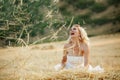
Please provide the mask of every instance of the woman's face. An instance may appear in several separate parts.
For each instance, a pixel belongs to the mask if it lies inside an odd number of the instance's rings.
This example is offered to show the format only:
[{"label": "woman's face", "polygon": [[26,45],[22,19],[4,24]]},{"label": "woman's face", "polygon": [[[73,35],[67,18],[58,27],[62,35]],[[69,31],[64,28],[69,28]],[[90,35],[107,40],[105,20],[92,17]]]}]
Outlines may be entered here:
[{"label": "woman's face", "polygon": [[79,37],[80,35],[80,33],[78,27],[73,26],[70,31],[70,36],[73,37]]}]

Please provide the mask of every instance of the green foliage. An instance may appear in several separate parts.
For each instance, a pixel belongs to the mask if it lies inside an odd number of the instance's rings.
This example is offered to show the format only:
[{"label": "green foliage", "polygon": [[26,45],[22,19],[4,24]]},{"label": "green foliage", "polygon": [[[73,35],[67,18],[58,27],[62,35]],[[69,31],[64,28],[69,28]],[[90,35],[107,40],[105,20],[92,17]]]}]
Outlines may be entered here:
[{"label": "green foliage", "polygon": [[82,19],[86,19],[90,18],[91,14],[92,13],[86,13],[88,14],[79,15],[78,17]]},{"label": "green foliage", "polygon": [[90,18],[90,13],[87,14],[76,16],[73,22],[77,24],[83,25],[87,23],[88,23],[88,21]]},{"label": "green foliage", "polygon": [[37,36],[36,30],[32,30],[32,32],[30,34],[31,37],[33,37]]},{"label": "green foliage", "polygon": [[118,16],[117,16],[112,20],[120,22],[120,15]]},{"label": "green foliage", "polygon": [[95,25],[102,25],[106,23],[111,22],[112,19],[104,18],[98,18],[100,19],[96,19],[92,20],[92,23]]},{"label": "green foliage", "polygon": [[76,2],[76,7],[82,9],[88,8],[89,7],[95,3],[95,1],[93,0],[79,0],[77,4]]},{"label": "green foliage", "polygon": [[95,3],[95,1],[93,0],[66,0],[67,3],[70,4],[79,9],[84,9],[89,7]]},{"label": "green foliage", "polygon": [[[116,18],[111,19],[105,18],[91,19],[91,14],[92,16],[94,12],[98,13],[103,11],[107,9],[108,6],[105,5],[101,3],[99,3],[94,0],[59,0],[60,2],[64,2],[60,4],[61,6],[55,4],[57,3],[53,3],[53,0],[0,0],[0,21],[4,21],[0,23],[2,23],[7,20],[8,22],[9,23],[0,24],[0,28],[3,27],[9,26],[9,29],[4,31],[2,30],[0,30],[0,36],[5,37],[9,37],[12,35],[16,36],[13,38],[17,38],[19,37],[26,40],[27,39],[27,35],[28,33],[30,34],[30,38],[33,37],[39,36],[43,36],[47,31],[45,31],[47,26],[51,27],[48,29],[52,29],[56,30],[62,26],[64,23],[66,28],[67,27],[71,24],[72,25],[73,24],[87,25],[85,24],[96,25],[102,25],[109,22],[114,22],[112,23],[120,22],[120,18],[119,15],[113,16]],[[113,5],[119,5],[120,1],[120,0],[107,0],[108,4]],[[52,40],[46,39],[45,42],[48,42]],[[72,22],[72,24],[71,21],[71,20],[74,15],[74,18]],[[57,40],[60,40],[64,38],[61,38]],[[81,10],[83,13],[80,13]],[[87,12],[84,13],[84,11],[85,11]],[[72,9],[69,8],[73,7],[72,8]],[[61,15],[60,13],[61,11]],[[79,13],[77,13],[78,11]],[[75,13],[77,14],[74,14]]]},{"label": "green foliage", "polygon": [[60,28],[64,23],[60,22],[57,22],[53,24],[53,28],[56,29]]},{"label": "green foliage", "polygon": [[[73,21],[71,25],[76,24],[84,25],[89,23],[90,21],[90,19],[91,13],[86,13],[88,14],[77,15],[79,16],[74,16],[74,17]],[[66,24],[67,28],[71,22],[72,17],[65,16],[67,17],[65,17]]]},{"label": "green foliage", "polygon": [[75,17],[74,22],[76,24],[84,25],[83,24],[83,19],[79,18],[80,17]]},{"label": "green foliage", "polygon": [[112,22],[115,26],[116,23],[120,23],[120,16],[115,16],[112,20]]},{"label": "green foliage", "polygon": [[72,13],[68,11],[67,8],[68,7],[63,6],[59,7],[59,10],[62,12],[60,13],[66,16],[70,16],[71,14]]},{"label": "green foliage", "polygon": [[111,5],[115,5],[116,6],[120,4],[120,0],[107,0],[108,4]]},{"label": "green foliage", "polygon": [[107,9],[107,6],[103,5],[105,4],[96,3],[93,5],[92,6],[90,9],[94,12],[98,13],[103,11]]},{"label": "green foliage", "polygon": [[[3,21],[8,20],[9,30],[6,31],[2,31],[0,32],[0,36],[8,37],[12,35],[17,35],[14,37],[15,36],[11,36],[14,38],[16,37],[25,38],[23,39],[27,38],[27,33],[30,33],[30,36],[33,37],[41,35],[44,35],[44,28],[50,25],[50,24],[55,25],[53,24],[57,25],[63,21],[60,21],[58,17],[56,17],[57,11],[58,10],[57,6],[54,5],[56,4],[51,3],[54,1],[50,0],[23,0],[21,3],[21,0],[1,0],[0,3],[1,7],[0,8],[0,19]],[[52,15],[52,17],[49,17],[49,15]],[[48,13],[51,12],[51,14]],[[48,15],[48,17],[45,16]]]}]

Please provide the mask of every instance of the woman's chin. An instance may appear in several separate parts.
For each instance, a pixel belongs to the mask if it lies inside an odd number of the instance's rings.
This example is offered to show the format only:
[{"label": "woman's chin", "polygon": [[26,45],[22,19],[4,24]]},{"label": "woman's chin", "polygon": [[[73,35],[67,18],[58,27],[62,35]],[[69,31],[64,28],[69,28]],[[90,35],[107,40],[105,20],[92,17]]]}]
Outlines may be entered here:
[{"label": "woman's chin", "polygon": [[71,38],[76,38],[78,36],[72,35],[71,34]]}]

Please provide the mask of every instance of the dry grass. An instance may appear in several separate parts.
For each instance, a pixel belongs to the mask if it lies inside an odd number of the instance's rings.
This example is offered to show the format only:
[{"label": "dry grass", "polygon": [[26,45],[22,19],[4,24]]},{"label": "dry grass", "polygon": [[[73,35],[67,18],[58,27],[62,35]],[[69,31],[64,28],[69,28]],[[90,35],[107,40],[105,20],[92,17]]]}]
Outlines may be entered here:
[{"label": "dry grass", "polygon": [[119,80],[120,78],[120,44],[120,34],[115,34],[111,35],[107,35],[95,37],[90,38],[91,42],[91,65],[95,66],[97,65],[101,65],[105,70],[105,72],[103,73],[90,73],[82,70],[64,70],[56,72],[54,69],[54,66],[58,63],[60,63],[62,56],[62,50],[63,46],[66,42],[47,43],[45,44],[35,45],[27,47],[10,47],[6,49],[0,49],[0,80],[67,80],[109,80]]}]

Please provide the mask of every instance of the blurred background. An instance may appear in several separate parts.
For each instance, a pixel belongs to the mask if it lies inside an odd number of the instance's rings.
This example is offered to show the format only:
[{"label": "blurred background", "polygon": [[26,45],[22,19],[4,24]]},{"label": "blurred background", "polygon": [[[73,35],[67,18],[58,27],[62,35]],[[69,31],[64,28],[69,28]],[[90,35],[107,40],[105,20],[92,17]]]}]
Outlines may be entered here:
[{"label": "blurred background", "polygon": [[0,47],[13,46],[23,46],[35,44],[43,43],[47,42],[60,41],[66,40],[68,38],[69,32],[70,27],[74,24],[79,24],[86,29],[87,32],[89,37],[107,34],[111,34],[118,33],[120,32],[120,0],[0,0]]}]

